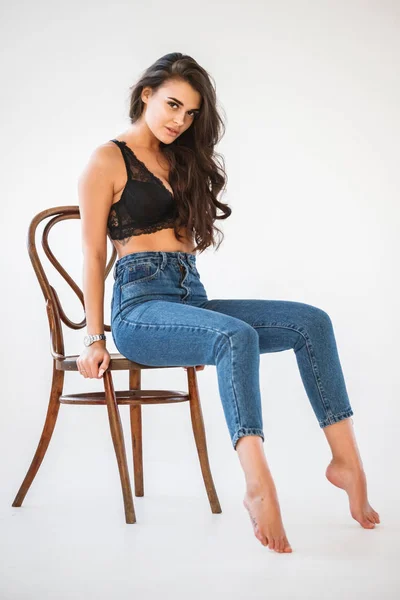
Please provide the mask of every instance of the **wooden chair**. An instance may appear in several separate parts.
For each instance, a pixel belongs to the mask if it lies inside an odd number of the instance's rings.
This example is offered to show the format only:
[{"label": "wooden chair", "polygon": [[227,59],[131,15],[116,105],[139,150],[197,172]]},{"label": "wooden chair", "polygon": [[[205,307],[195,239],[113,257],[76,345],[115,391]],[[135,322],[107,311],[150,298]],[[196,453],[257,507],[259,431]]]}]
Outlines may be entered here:
[{"label": "wooden chair", "polygon": [[[85,317],[79,324],[72,321],[65,314],[56,291],[47,278],[38,254],[35,240],[37,227],[42,220],[49,218],[43,229],[42,246],[46,256],[77,295],[84,309],[84,299],[82,291],[64,269],[51,251],[48,242],[49,232],[55,224],[66,219],[80,219],[79,206],[62,206],[48,209],[37,214],[31,221],[28,232],[27,244],[30,259],[44,295],[50,330],[51,354],[53,358],[53,375],[49,403],[45,422],[38,446],[30,466],[12,505],[14,507],[20,507],[43,460],[51,439],[61,404],[78,405],[106,405],[115,452],[121,481],[126,523],[130,524],[136,521],[122,427],[118,405],[129,405],[135,493],[137,497],[144,496],[142,443],[142,405],[189,401],[192,427],[203,478],[212,513],[222,513],[209,465],[205,431],[200,401],[195,367],[187,367],[188,392],[169,390],[141,390],[141,369],[158,368],[177,368],[175,367],[152,367],[132,362],[120,354],[112,353],[109,366],[103,375],[104,392],[92,392],[63,395],[64,374],[68,371],[78,371],[76,361],[79,355],[65,355],[62,322],[71,329],[81,329],[87,325]],[[129,389],[125,391],[114,391],[112,373],[116,370],[129,370]],[[113,247],[112,257],[106,267],[105,281],[118,255]],[[111,326],[104,324],[104,331],[111,331]]]}]

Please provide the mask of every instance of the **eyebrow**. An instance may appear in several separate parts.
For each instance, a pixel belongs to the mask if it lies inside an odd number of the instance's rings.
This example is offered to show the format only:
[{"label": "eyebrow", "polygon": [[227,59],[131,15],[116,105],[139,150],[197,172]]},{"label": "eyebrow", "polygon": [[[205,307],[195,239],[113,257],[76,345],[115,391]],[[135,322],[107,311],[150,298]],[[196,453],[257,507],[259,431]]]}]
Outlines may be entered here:
[{"label": "eyebrow", "polygon": [[[176,98],[172,97],[168,97],[168,98],[173,100],[178,104],[182,106],[183,106],[183,103],[179,100]],[[200,107],[199,109],[191,109],[191,111],[199,112],[200,111]]]}]

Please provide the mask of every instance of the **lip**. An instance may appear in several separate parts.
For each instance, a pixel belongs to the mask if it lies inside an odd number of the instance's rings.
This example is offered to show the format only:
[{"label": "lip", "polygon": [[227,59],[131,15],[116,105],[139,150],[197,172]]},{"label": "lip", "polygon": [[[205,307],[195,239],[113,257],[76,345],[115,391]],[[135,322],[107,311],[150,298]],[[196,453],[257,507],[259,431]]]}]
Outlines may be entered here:
[{"label": "lip", "polygon": [[174,130],[168,127],[166,127],[166,128],[170,135],[177,136],[179,132],[176,130]]}]

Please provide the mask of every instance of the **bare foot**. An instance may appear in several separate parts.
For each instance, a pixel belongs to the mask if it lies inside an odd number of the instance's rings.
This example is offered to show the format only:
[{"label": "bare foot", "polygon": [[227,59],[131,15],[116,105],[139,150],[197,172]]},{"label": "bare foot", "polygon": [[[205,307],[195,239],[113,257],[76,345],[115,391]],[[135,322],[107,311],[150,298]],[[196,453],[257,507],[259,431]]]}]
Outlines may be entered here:
[{"label": "bare foot", "polygon": [[276,491],[267,486],[255,491],[247,491],[244,498],[243,503],[245,507],[248,511],[253,525],[255,535],[263,545],[280,553],[288,553],[293,551],[288,541],[282,521],[279,504],[276,495]]},{"label": "bare foot", "polygon": [[352,517],[360,523],[362,527],[369,529],[374,528],[376,523],[380,523],[379,514],[370,506],[367,496],[367,486],[365,473],[362,467],[355,465],[354,466],[332,459],[326,470],[326,477],[335,486],[345,490],[349,497],[350,510]]}]

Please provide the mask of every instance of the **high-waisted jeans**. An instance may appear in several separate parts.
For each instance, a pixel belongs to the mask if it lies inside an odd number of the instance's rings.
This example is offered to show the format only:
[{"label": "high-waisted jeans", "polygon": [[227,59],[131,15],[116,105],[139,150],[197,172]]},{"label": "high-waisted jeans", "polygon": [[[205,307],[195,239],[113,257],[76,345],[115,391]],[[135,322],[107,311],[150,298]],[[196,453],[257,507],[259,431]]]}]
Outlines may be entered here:
[{"label": "high-waisted jeans", "polygon": [[301,302],[257,299],[209,299],[196,266],[196,255],[184,252],[144,251],[126,255],[116,261],[114,268],[114,282],[111,311],[111,324],[112,336],[118,352],[134,362],[151,366],[181,366],[216,365],[219,392],[234,450],[240,437],[257,434],[264,441],[262,409],[259,376],[260,354],[293,349],[307,396],[321,428],[353,415],[338,354],[332,322],[328,314],[320,308]]}]

